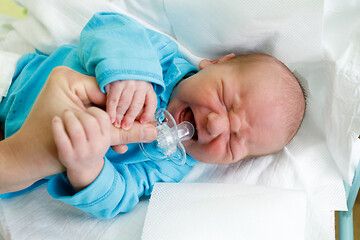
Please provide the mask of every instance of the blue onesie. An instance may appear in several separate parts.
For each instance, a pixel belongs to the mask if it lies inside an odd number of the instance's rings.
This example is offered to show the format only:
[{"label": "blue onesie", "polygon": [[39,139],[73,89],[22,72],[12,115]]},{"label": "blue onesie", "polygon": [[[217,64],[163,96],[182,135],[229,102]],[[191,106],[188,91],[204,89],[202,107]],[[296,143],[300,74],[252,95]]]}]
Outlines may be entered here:
[{"label": "blue onesie", "polygon": [[[9,137],[20,129],[50,73],[57,66],[66,66],[86,75],[96,76],[100,89],[104,92],[105,85],[114,81],[131,79],[148,81],[152,83],[158,100],[157,108],[166,108],[173,88],[181,79],[197,72],[197,69],[182,57],[176,44],[166,36],[146,28],[131,18],[115,13],[96,13],[86,25],[81,34],[78,46],[72,45],[65,45],[59,48],[49,56],[40,53],[26,54],[19,59],[16,71],[13,78],[12,84],[7,95],[0,104],[0,121],[5,132],[5,137]],[[91,185],[79,192],[75,192],[64,173],[53,176],[40,180],[28,188],[20,191],[0,195],[0,199],[16,196],[28,192],[45,183],[51,196],[95,216],[103,218],[111,218],[119,213],[131,210],[138,203],[140,196],[149,195],[155,182],[178,182],[189,172],[196,161],[189,156],[185,165],[180,166],[170,161],[152,161],[146,158],[139,148],[137,144],[128,144],[129,150],[124,154],[117,154],[110,148],[104,157],[105,163],[100,175]]]}]

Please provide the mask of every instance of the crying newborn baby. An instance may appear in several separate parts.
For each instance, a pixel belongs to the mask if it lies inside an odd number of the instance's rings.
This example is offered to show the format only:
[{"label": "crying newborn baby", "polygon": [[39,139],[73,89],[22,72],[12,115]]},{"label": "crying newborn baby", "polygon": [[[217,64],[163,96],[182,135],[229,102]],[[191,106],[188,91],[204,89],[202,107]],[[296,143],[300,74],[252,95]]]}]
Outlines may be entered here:
[{"label": "crying newborn baby", "polygon": [[305,111],[305,98],[303,89],[295,77],[287,67],[277,59],[268,55],[256,53],[236,56],[231,54],[215,60],[204,60],[199,64],[200,72],[180,82],[174,90],[167,109],[174,117],[177,122],[188,121],[194,125],[196,130],[193,138],[183,143],[189,155],[198,161],[202,162],[224,164],[236,162],[243,159],[271,154],[281,150],[294,136],[300,127]]},{"label": "crying newborn baby", "polygon": [[[45,139],[46,144],[37,144],[31,149],[38,157],[18,159],[21,154],[12,155],[16,159],[6,158],[7,163],[22,162],[13,169],[2,168],[12,176],[19,176],[10,181],[11,185],[3,183],[4,188],[0,192],[0,198],[14,197],[33,190],[46,182],[49,194],[54,198],[97,217],[110,218],[132,209],[143,195],[150,195],[155,182],[179,182],[198,161],[202,162],[224,164],[233,163],[243,159],[275,153],[288,144],[300,127],[305,111],[305,97],[303,89],[295,77],[285,65],[272,56],[256,53],[241,55],[229,54],[217,59],[201,61],[198,70],[181,55],[175,42],[160,33],[147,29],[135,20],[117,13],[96,13],[82,31],[78,45],[62,45],[49,56],[39,52],[27,54],[20,58],[9,91],[0,103],[0,122],[5,134],[4,145],[20,129],[28,116],[39,116],[44,126],[35,127],[31,126],[26,129],[35,129],[34,142]],[[153,161],[143,154],[138,144],[119,145],[111,142],[111,128],[120,127],[125,131],[130,129],[132,123],[143,124],[150,122],[156,108],[166,108],[174,118],[177,124],[187,120],[195,127],[192,139],[182,142],[189,156],[184,164],[178,165],[170,161]],[[85,105],[80,108],[68,104],[80,101],[75,93],[86,93],[86,97],[106,99],[106,112],[99,106]],[[96,92],[80,88],[82,83],[92,84],[96,81]],[[39,101],[50,105],[33,108],[40,97],[50,99]],[[51,107],[65,110],[57,116],[53,116],[55,111],[45,111]],[[15,145],[18,153],[28,153],[21,144]],[[71,87],[62,86],[77,86],[81,90],[73,92]],[[47,83],[54,87],[43,88]],[[141,101],[129,103],[130,99]]]}]

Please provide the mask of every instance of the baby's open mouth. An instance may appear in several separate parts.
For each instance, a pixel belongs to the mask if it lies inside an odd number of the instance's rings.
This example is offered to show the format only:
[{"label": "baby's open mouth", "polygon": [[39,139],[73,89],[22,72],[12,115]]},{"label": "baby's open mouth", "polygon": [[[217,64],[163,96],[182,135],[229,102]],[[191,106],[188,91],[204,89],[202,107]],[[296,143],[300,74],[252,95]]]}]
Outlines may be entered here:
[{"label": "baby's open mouth", "polygon": [[195,140],[196,142],[198,139],[197,128],[195,120],[194,115],[190,107],[187,107],[181,112],[179,122],[187,121],[191,123],[194,126],[195,130],[193,137],[191,139]]}]

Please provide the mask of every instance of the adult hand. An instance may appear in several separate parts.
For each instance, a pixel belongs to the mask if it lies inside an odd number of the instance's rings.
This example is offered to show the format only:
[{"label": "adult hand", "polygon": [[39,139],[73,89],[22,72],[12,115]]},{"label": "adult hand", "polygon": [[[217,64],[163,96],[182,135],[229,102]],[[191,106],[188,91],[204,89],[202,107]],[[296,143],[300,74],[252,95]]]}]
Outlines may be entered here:
[{"label": "adult hand", "polygon": [[[0,193],[19,190],[29,186],[36,181],[45,177],[53,175],[64,171],[65,169],[62,164],[58,161],[56,146],[52,134],[51,125],[52,119],[56,116],[60,116],[66,110],[79,111],[83,111],[89,107],[95,105],[104,106],[106,103],[106,96],[100,91],[95,78],[81,74],[67,67],[57,67],[51,73],[21,129],[12,136],[0,142]],[[132,128],[126,131],[115,127],[111,127],[111,145],[120,145],[135,142],[146,141],[150,141],[156,138],[156,131],[155,127],[149,124],[134,124]]]}]

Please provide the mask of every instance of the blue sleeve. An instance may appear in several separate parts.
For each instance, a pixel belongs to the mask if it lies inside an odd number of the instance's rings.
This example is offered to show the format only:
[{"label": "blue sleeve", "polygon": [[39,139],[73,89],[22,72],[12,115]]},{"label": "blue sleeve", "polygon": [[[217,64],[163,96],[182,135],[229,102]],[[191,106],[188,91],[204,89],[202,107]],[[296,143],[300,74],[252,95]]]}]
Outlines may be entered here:
[{"label": "blue sleeve", "polygon": [[138,202],[140,197],[144,195],[150,195],[154,184],[160,181],[173,182],[177,182],[181,180],[185,174],[189,172],[195,162],[190,160],[190,165],[186,164],[181,166],[176,165],[170,161],[155,162],[151,161],[128,164],[113,164],[105,158],[105,164],[100,174],[94,182],[86,188],[81,191],[76,193],[67,179],[65,174],[59,175],[50,180],[47,187],[50,195],[54,198],[60,200],[92,215],[98,217],[108,219],[113,217],[120,213],[129,212]]},{"label": "blue sleeve", "polygon": [[166,57],[161,49],[173,41],[163,35],[161,41],[162,47],[154,46],[154,36],[161,35],[146,28],[136,21],[123,15],[115,13],[96,13],[87,24],[81,33],[79,44],[79,61],[89,74],[96,77],[101,90],[104,92],[105,85],[116,80],[125,80],[129,79],[138,80],[143,80],[158,84],[165,88],[162,75],[163,71],[160,61]]}]

